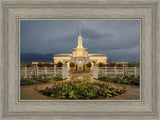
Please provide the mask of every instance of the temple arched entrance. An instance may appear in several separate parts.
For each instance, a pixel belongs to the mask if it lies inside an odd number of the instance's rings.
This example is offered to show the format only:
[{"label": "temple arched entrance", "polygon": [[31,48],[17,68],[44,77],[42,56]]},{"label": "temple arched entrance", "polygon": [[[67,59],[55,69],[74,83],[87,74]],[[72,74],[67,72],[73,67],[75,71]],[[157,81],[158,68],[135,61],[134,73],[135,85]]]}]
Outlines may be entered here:
[{"label": "temple arched entrance", "polygon": [[83,71],[84,69],[84,58],[77,58],[76,61],[76,66],[78,71]]},{"label": "temple arched entrance", "polygon": [[78,62],[78,69],[76,70],[81,71],[83,70],[83,63],[82,59],[79,59]]}]

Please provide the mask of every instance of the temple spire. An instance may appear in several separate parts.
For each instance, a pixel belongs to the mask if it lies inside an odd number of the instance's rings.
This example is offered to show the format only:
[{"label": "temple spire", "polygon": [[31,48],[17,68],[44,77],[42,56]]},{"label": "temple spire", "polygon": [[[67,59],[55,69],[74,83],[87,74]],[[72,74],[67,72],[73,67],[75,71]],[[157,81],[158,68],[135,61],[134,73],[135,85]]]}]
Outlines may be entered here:
[{"label": "temple spire", "polygon": [[81,26],[79,26],[79,36],[81,36]]},{"label": "temple spire", "polygon": [[79,33],[78,40],[78,44],[77,48],[83,48],[82,41],[81,30],[81,26],[79,26]]}]

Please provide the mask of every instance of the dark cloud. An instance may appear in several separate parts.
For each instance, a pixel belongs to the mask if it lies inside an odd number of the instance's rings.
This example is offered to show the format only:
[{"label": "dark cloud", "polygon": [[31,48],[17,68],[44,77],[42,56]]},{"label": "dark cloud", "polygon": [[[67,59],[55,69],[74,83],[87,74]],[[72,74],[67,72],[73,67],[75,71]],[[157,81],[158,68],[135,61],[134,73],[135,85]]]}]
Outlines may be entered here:
[{"label": "dark cloud", "polygon": [[21,28],[20,32],[21,40],[21,53],[39,53],[43,54],[54,53],[71,53],[73,48],[77,47],[77,42],[79,31],[79,25],[81,25],[82,31],[83,42],[83,46],[87,48],[90,53],[102,53],[107,54],[107,56],[111,55],[112,57],[117,56],[134,56],[139,57],[140,31],[140,21],[136,20],[80,20],[58,20],[60,21],[54,20],[23,20],[22,19],[20,28]]}]

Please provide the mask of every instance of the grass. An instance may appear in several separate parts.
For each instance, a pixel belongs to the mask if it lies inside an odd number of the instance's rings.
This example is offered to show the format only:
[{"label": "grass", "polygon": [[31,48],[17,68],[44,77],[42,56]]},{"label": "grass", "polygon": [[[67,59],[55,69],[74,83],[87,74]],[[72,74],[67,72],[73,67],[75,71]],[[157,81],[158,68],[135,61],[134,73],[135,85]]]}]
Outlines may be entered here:
[{"label": "grass", "polygon": [[121,77],[117,76],[116,77],[104,76],[100,75],[98,78],[98,80],[100,80],[114,83],[126,84],[133,85],[140,85],[140,78],[138,78],[140,77],[136,78],[133,76],[132,76],[128,77],[130,76],[124,77],[123,77],[119,76]]},{"label": "grass", "polygon": [[28,85],[38,84],[47,83],[56,82],[54,81],[62,80],[62,77],[60,76],[55,76],[57,77],[47,78],[31,78],[21,79],[20,82],[21,86]]}]

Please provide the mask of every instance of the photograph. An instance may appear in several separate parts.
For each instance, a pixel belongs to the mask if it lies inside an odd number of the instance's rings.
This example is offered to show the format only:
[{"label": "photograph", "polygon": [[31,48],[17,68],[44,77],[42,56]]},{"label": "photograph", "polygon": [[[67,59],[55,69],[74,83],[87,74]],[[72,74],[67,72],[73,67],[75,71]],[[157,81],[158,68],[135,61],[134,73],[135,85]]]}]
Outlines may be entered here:
[{"label": "photograph", "polygon": [[43,0],[23,0],[19,1],[15,0],[0,0],[1,16],[0,32],[1,58],[1,94],[0,107],[1,105],[0,120],[6,120],[10,119],[17,120],[25,119],[38,120],[107,120],[145,120],[160,120],[160,111],[159,107],[160,99],[160,94],[159,90],[160,86],[159,64],[160,58],[159,54],[160,52],[159,16],[160,0],[142,0],[138,1],[132,0],[118,0],[114,1],[108,0],[77,0],[51,0],[47,1]]},{"label": "photograph", "polygon": [[141,21],[137,19],[129,19],[83,20],[58,20],[24,19],[19,20],[20,58],[19,62],[20,76],[19,84],[20,92],[19,100],[114,100],[140,100],[141,96],[140,92],[141,90],[140,70],[141,62],[140,64],[141,28]]}]

